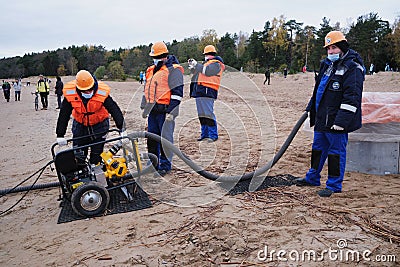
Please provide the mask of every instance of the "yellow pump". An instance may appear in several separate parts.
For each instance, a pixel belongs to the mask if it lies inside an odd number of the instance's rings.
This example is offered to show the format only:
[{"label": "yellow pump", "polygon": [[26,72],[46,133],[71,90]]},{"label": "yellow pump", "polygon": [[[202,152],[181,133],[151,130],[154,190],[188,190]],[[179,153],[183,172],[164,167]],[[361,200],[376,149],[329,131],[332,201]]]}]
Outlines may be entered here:
[{"label": "yellow pump", "polygon": [[113,158],[122,146],[122,142],[118,142],[118,143],[112,146],[109,151],[105,152],[102,152],[100,155],[103,160],[106,169],[104,174],[107,179],[118,178],[120,178],[124,176],[127,172],[128,171],[126,163],[126,159],[123,157]]}]

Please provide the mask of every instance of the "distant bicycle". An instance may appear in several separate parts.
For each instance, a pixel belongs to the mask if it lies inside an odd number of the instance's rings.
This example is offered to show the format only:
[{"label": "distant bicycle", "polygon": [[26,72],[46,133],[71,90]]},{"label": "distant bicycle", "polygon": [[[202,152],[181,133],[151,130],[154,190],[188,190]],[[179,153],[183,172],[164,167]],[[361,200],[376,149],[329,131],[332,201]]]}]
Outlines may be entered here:
[{"label": "distant bicycle", "polygon": [[38,111],[39,107],[39,96],[38,92],[37,92],[32,93],[31,91],[32,96],[33,94],[35,95],[34,106],[36,111]]}]

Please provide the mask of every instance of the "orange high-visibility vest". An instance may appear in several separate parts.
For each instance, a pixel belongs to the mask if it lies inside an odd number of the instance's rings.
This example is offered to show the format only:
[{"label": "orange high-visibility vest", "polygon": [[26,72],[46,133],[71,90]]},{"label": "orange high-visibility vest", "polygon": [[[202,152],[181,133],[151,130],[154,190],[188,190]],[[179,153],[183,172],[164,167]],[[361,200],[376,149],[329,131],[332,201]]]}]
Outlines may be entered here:
[{"label": "orange high-visibility vest", "polygon": [[110,93],[110,87],[102,82],[98,82],[98,88],[95,94],[88,100],[86,108],[81,98],[78,94],[76,90],[76,80],[72,80],[74,81],[69,82],[64,86],[63,93],[64,97],[70,102],[73,108],[72,115],[75,120],[80,123],[86,126],[91,126],[99,123],[103,121],[109,117],[109,113],[103,105],[105,100]]},{"label": "orange high-visibility vest", "polygon": [[205,67],[211,64],[216,62],[220,64],[221,68],[220,72],[217,75],[213,76],[207,76],[202,73],[199,73],[198,80],[198,84],[199,84],[206,87],[211,88],[215,90],[218,90],[220,86],[222,74],[225,68],[225,65],[221,62],[219,60],[211,59],[212,60],[208,60],[203,66],[205,66]]},{"label": "orange high-visibility vest", "polygon": [[[164,65],[154,74],[153,73],[155,65],[151,65],[146,71],[146,83],[144,93],[147,103],[151,103],[164,104],[169,105],[171,98],[171,89],[168,84],[169,69]],[[178,68],[183,74],[184,72],[183,67],[177,64],[173,64],[173,68]]]}]

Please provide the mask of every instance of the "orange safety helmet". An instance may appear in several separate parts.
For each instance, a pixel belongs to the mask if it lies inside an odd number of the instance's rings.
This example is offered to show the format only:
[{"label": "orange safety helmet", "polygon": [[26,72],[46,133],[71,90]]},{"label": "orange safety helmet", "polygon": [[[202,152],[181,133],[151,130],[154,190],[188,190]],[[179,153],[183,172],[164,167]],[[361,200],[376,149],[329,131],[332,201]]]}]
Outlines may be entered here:
[{"label": "orange safety helmet", "polygon": [[77,73],[76,78],[76,87],[80,90],[84,91],[88,90],[92,88],[94,84],[94,79],[92,75],[88,71],[84,70],[81,70]]},{"label": "orange safety helmet", "polygon": [[164,54],[169,53],[167,47],[164,42],[157,42],[153,44],[151,48],[151,52],[148,54],[152,57],[155,57]]},{"label": "orange safety helmet", "polygon": [[328,33],[325,38],[325,43],[324,48],[328,47],[330,45],[337,43],[341,41],[347,41],[343,33],[339,31],[332,31]]},{"label": "orange safety helmet", "polygon": [[214,53],[216,53],[217,52],[214,46],[212,45],[207,45],[204,49],[203,54]]}]

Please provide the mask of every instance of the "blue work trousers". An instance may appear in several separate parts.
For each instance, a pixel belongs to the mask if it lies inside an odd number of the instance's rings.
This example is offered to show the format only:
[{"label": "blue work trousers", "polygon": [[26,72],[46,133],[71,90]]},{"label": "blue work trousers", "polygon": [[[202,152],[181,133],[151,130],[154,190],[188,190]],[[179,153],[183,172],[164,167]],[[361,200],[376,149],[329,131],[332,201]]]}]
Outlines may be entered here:
[{"label": "blue work trousers", "polygon": [[314,138],[312,148],[312,152],[311,167],[306,175],[306,181],[314,185],[320,185],[321,171],[327,158],[328,158],[328,179],[326,183],[326,188],[331,190],[334,192],[341,192],[342,188],[342,184],[344,176],[346,163],[346,148],[348,141],[348,133],[336,133],[318,132],[314,132]]},{"label": "blue work trousers", "polygon": [[[173,136],[175,125],[175,120],[169,121],[165,121],[166,113],[157,113],[153,112],[149,114],[148,121],[148,132],[156,134],[164,138],[173,144]],[[158,166],[154,166],[157,170],[161,170],[170,171],[171,169],[171,165],[173,153],[169,149],[163,148],[162,144],[151,139],[147,139],[148,152],[154,154],[158,157]]]},{"label": "blue work trousers", "polygon": [[201,126],[201,134],[200,138],[202,139],[206,138],[210,138],[215,140],[218,139],[218,131],[217,126],[216,117],[214,113],[214,104],[215,100],[214,98],[202,97],[197,97],[196,99],[196,103],[197,111]]}]

